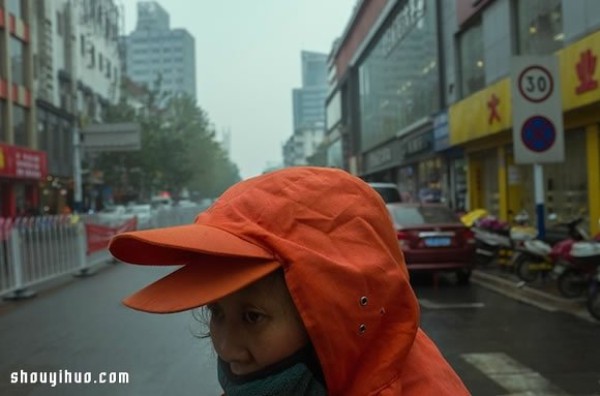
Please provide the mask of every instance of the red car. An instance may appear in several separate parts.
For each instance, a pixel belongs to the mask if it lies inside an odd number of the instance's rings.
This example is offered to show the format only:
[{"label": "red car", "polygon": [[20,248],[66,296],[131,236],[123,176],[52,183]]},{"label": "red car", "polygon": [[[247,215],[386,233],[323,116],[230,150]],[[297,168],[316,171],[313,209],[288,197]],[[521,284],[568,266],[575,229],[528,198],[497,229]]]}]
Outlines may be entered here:
[{"label": "red car", "polygon": [[450,208],[443,204],[395,203],[390,203],[386,205],[393,221],[400,247],[403,252],[409,272],[426,271],[435,273],[439,271],[455,271],[459,283],[464,284],[469,283],[475,250],[475,243],[474,236],[471,230],[460,222],[459,218]]}]

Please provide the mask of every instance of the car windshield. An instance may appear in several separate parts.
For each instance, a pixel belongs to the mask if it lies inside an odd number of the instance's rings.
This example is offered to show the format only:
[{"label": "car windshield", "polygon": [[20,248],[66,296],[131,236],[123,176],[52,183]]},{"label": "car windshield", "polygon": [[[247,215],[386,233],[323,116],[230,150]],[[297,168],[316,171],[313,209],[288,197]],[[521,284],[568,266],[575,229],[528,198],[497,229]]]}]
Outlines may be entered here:
[{"label": "car windshield", "polygon": [[456,214],[449,208],[441,206],[429,206],[401,207],[399,206],[390,208],[390,211],[395,222],[403,226],[410,225],[438,224],[443,223],[456,223],[458,220]]}]

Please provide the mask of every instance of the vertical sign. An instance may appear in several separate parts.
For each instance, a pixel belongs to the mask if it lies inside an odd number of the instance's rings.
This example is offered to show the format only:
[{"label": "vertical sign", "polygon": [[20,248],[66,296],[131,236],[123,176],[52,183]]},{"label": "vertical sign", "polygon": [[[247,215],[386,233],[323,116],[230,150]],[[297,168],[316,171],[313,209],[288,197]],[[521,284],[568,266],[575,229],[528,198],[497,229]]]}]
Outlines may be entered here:
[{"label": "vertical sign", "polygon": [[558,60],[553,54],[546,56],[522,56],[514,57],[512,61],[511,76],[512,83],[511,90],[512,95],[513,137],[513,143],[516,163],[539,163],[564,162],[564,136],[558,67]]}]

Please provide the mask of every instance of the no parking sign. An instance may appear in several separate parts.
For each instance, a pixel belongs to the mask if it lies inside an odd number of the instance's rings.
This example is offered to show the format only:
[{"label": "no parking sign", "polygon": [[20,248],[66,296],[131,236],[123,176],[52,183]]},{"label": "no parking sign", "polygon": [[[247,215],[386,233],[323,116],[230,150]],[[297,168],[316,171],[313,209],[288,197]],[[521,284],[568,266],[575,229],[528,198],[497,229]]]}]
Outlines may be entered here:
[{"label": "no parking sign", "polygon": [[514,57],[512,61],[511,76],[512,83],[511,90],[512,94],[513,124],[513,143],[515,163],[539,163],[564,162],[564,134],[557,58],[552,55],[548,56],[522,56]]}]

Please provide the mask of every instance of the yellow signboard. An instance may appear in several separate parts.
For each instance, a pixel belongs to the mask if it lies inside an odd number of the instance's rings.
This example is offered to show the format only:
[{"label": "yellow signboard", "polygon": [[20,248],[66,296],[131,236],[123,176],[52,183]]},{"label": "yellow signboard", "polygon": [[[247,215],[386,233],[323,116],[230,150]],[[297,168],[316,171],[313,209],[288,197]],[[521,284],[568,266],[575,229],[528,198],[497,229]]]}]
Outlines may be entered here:
[{"label": "yellow signboard", "polygon": [[449,112],[450,144],[455,145],[497,133],[510,128],[512,122],[511,113],[510,78],[506,78],[486,88],[451,106]]},{"label": "yellow signboard", "polygon": [[572,44],[558,52],[561,84],[563,106],[564,112],[573,109],[600,101],[600,31],[586,37],[579,41]]}]

